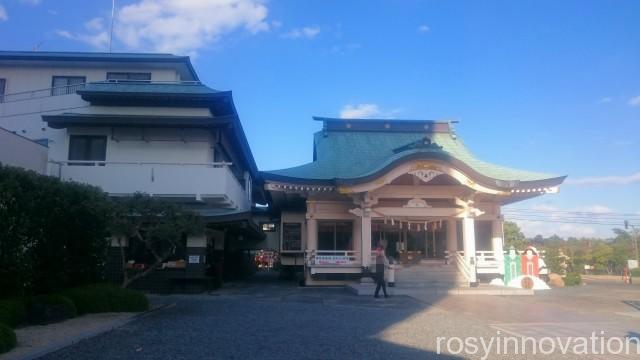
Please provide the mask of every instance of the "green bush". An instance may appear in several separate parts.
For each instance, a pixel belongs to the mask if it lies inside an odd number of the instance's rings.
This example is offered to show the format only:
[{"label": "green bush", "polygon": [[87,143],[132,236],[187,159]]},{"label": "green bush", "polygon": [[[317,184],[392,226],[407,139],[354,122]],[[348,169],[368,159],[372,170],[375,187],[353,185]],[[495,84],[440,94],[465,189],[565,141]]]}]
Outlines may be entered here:
[{"label": "green bush", "polygon": [[14,332],[11,328],[4,324],[0,324],[0,354],[4,353],[12,349],[16,346],[17,341],[16,336]]},{"label": "green bush", "polygon": [[75,317],[77,313],[76,308],[72,300],[65,296],[56,294],[49,295],[41,295],[33,297],[29,300],[28,311],[27,313],[29,322],[35,324],[46,324],[60,321]]},{"label": "green bush", "polygon": [[565,286],[572,286],[581,285],[582,281],[581,280],[581,275],[578,273],[572,272],[574,273],[569,273],[564,277]]},{"label": "green bush", "polygon": [[640,277],[640,268],[634,268],[636,269],[632,269],[631,272],[632,277]]},{"label": "green bush", "polygon": [[8,299],[0,300],[0,323],[2,323],[12,327],[15,327],[25,322],[27,318],[27,313],[25,303],[22,299],[15,298],[13,299]]},{"label": "green bush", "polygon": [[114,285],[108,284],[98,284],[71,289],[65,292],[65,295],[69,297],[75,304],[79,314],[107,312],[138,312],[147,310],[149,306],[148,300],[145,294],[139,291],[128,289],[124,289]]},{"label": "green bush", "polygon": [[3,296],[22,296],[34,294],[54,293],[67,288],[89,284],[101,281],[104,277],[107,250],[108,248],[107,233],[113,207],[107,195],[97,187],[62,181],[56,178],[13,167],[0,165],[0,288]]}]

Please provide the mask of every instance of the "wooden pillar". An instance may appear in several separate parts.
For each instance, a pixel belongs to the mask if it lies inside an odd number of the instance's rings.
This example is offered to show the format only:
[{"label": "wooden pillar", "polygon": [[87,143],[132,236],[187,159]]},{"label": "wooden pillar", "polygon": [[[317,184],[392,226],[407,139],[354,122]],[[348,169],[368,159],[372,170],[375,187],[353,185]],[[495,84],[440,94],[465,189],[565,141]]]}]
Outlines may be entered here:
[{"label": "wooden pillar", "polygon": [[304,248],[306,250],[317,250],[317,233],[318,235],[317,226],[317,220],[313,216],[308,214],[307,219],[306,229],[307,237],[306,235],[307,240],[306,244]]},{"label": "wooden pillar", "polygon": [[451,218],[447,220],[447,249],[449,252],[450,256],[454,256],[457,249],[457,223],[455,218]]},{"label": "wooden pillar", "polygon": [[361,227],[361,245],[362,267],[369,267],[371,262],[371,218],[370,213],[371,209],[367,207],[362,208]]},{"label": "wooden pillar", "polygon": [[475,222],[474,218],[468,216],[463,218],[463,235],[464,257],[465,263],[470,270],[471,274],[470,282],[476,282],[476,276],[475,272],[476,266],[476,257],[475,259],[476,251],[475,229],[474,222]]},{"label": "wooden pillar", "polygon": [[500,274],[504,274],[504,257],[503,242],[504,238],[503,231],[503,221],[501,217],[499,217],[492,221],[492,250],[497,261],[498,261]]}]

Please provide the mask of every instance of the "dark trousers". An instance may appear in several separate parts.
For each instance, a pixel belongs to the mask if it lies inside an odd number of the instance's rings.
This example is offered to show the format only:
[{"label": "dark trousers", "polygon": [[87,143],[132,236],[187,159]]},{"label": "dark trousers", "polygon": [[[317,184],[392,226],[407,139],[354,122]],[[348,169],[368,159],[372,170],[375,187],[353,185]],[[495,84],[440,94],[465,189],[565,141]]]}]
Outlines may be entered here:
[{"label": "dark trousers", "polygon": [[385,297],[387,297],[386,283],[384,279],[384,275],[380,276],[381,275],[376,275],[375,278],[376,284],[377,286],[376,287],[374,296],[377,297],[379,296],[379,292],[382,287],[383,292]]}]

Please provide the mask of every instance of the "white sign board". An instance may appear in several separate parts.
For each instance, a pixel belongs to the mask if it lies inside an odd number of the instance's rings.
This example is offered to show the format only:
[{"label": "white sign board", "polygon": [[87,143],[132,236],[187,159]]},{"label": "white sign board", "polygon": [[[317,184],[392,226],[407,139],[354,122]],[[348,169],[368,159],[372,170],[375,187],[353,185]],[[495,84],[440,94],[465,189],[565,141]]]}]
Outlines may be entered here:
[{"label": "white sign board", "polygon": [[199,264],[200,262],[200,256],[198,255],[189,255],[188,260],[189,264]]},{"label": "white sign board", "polygon": [[639,265],[637,260],[628,260],[628,267],[630,270],[633,269],[638,268],[638,264]]},{"label": "white sign board", "polygon": [[326,255],[315,255],[315,265],[348,265],[353,264],[352,258],[348,256]]}]

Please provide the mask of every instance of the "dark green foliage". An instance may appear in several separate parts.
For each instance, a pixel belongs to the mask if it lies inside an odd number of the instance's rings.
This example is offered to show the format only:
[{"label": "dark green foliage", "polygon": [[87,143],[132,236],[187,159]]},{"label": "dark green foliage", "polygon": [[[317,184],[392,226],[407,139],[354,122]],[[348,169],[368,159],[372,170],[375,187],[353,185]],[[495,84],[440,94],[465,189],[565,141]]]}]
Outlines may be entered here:
[{"label": "dark green foliage", "polygon": [[3,296],[17,296],[55,292],[70,287],[102,281],[108,244],[107,240],[107,227],[111,218],[112,206],[108,198],[99,188],[70,182],[62,182],[53,177],[40,175],[30,171],[0,165],[0,287]]},{"label": "dark green foliage", "polygon": [[76,306],[79,314],[106,312],[138,312],[148,310],[149,304],[146,296],[142,292],[123,288],[109,284],[97,284],[88,286],[75,288],[66,291],[65,295],[72,299]]},{"label": "dark green foliage", "polygon": [[[640,277],[640,268],[634,268],[636,269],[632,269],[631,272],[632,277],[636,278]],[[636,279],[639,281],[640,281],[640,279]]]},{"label": "dark green foliage", "polygon": [[6,325],[0,323],[0,354],[4,353],[12,349],[16,346],[17,341],[16,336],[14,332],[11,328]]},{"label": "dark green foliage", "polygon": [[517,250],[524,250],[527,244],[527,240],[519,227],[516,223],[509,221],[505,221],[503,225],[504,233],[504,247],[507,251],[513,246]]},{"label": "dark green foliage", "polygon": [[578,273],[569,273],[564,277],[565,286],[572,286],[581,285],[582,281],[581,280],[581,275]]},{"label": "dark green foliage", "polygon": [[0,300],[0,324],[5,324],[14,327],[18,326],[26,321],[27,315],[26,306],[24,300],[17,298],[10,299]]},{"label": "dark green foliage", "polygon": [[[125,270],[122,286],[127,287],[137,279],[152,273],[159,266],[175,254],[178,249],[186,245],[186,235],[203,232],[205,228],[196,213],[177,204],[161,200],[142,193],[137,193],[116,203],[114,215],[111,225],[111,232],[122,236],[131,240],[129,257],[145,257],[136,259],[149,265],[144,271],[138,271],[130,272]],[[127,259],[122,259],[123,266]]]},{"label": "dark green foliage", "polygon": [[56,294],[52,294],[48,295],[41,295],[30,298],[28,306],[28,319],[31,324],[46,324],[56,322],[75,317],[77,313],[75,305],[72,300],[65,296]]}]

